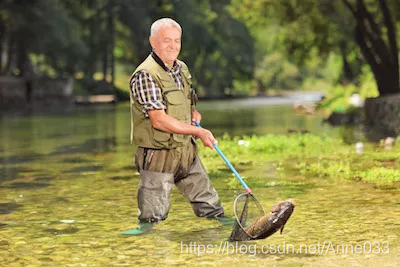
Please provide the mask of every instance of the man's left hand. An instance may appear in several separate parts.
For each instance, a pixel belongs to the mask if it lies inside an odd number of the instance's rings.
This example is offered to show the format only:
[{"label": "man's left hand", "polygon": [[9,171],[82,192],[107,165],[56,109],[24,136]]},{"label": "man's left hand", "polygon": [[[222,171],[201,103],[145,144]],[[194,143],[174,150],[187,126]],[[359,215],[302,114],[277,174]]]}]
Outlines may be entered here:
[{"label": "man's left hand", "polygon": [[195,109],[193,109],[192,112],[192,122],[196,121],[197,122],[200,124],[202,117],[200,113]]}]

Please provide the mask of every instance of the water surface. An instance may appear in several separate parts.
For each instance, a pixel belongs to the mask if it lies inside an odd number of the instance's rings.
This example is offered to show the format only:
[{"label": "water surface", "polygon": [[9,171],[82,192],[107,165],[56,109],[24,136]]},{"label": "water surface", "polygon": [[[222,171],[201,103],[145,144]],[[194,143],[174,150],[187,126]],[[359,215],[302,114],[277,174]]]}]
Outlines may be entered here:
[{"label": "water surface", "polygon": [[[124,230],[135,227],[137,214],[136,193],[139,176],[133,166],[134,149],[129,143],[130,116],[128,104],[120,104],[116,106],[96,107],[80,107],[67,112],[44,115],[16,116],[3,116],[0,120],[0,266],[149,266],[174,265],[181,266],[202,264],[207,265],[257,266],[261,265],[294,266],[398,266],[400,259],[400,201],[399,190],[376,189],[373,185],[327,177],[323,178],[307,177],[296,174],[283,176],[277,173],[268,157],[258,159],[253,166],[240,166],[239,170],[243,177],[253,177],[249,181],[255,195],[265,209],[269,209],[274,203],[291,197],[295,199],[297,206],[282,235],[276,234],[265,240],[237,243],[225,243],[231,232],[231,226],[225,226],[215,221],[195,217],[190,206],[175,188],[172,193],[169,218],[156,226],[152,233],[137,237],[126,237],[119,233]],[[225,133],[232,135],[245,135],[275,133],[286,134],[289,129],[306,130],[316,134],[346,137],[350,143],[364,138],[359,129],[332,128],[323,123],[320,116],[302,116],[295,113],[292,107],[294,100],[289,98],[272,100],[258,99],[202,102],[199,107],[203,117],[202,125],[212,130],[218,138]],[[231,186],[232,175],[225,167],[226,177],[211,180],[219,193],[227,215],[233,216],[233,202],[236,196],[243,191],[239,186]],[[362,253],[350,252],[350,247],[363,246]],[[266,246],[279,248],[281,252],[267,253]],[[318,253],[313,248],[325,243],[324,252]],[[338,245],[348,246],[348,252],[338,251]]]}]

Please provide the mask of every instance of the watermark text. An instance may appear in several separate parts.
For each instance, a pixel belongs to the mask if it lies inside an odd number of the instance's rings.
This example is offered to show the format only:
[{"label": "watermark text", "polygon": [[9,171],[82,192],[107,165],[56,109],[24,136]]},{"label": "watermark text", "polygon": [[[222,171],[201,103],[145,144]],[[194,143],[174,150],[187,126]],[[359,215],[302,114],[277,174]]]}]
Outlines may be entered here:
[{"label": "watermark text", "polygon": [[266,244],[262,245],[237,242],[222,241],[218,244],[203,244],[195,242],[191,242],[187,244],[181,242],[181,253],[201,255],[206,254],[247,254],[251,256],[254,256],[258,254],[317,254],[321,255],[330,253],[335,254],[388,254],[390,251],[388,241],[367,241],[357,244],[338,244],[328,241],[319,242],[316,244],[298,244],[296,245],[283,243],[278,245],[274,244]]}]

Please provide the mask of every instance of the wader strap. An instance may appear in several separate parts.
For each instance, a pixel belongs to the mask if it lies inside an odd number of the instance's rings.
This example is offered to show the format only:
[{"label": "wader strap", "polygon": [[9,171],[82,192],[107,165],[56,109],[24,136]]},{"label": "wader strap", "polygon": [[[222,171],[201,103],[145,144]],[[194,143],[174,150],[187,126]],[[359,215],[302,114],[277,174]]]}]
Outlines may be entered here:
[{"label": "wader strap", "polygon": [[144,170],[146,166],[146,160],[147,156],[148,148],[144,148],[143,151],[144,149],[143,156],[142,170]]}]

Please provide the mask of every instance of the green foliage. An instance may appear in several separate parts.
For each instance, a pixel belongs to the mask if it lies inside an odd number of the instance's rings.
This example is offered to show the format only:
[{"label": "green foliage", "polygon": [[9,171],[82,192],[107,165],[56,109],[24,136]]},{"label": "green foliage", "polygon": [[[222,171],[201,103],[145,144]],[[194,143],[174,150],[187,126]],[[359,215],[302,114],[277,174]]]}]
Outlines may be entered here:
[{"label": "green foliage", "polygon": [[[172,17],[182,25],[183,31],[181,58],[189,65],[194,79],[194,85],[200,96],[217,97],[269,94],[273,91],[292,89],[315,90],[327,92],[332,90],[335,99],[347,97],[339,91],[356,91],[351,87],[338,88],[337,83],[353,83],[360,87],[358,91],[368,90],[374,77],[361,67],[366,63],[361,57],[362,52],[352,40],[355,21],[352,14],[342,1],[321,0],[317,3],[312,0],[297,1],[249,0],[226,0],[216,1],[206,0],[168,1],[148,0],[117,1],[113,0],[89,1],[74,0],[64,1],[39,0],[31,1],[8,0],[0,2],[0,48],[4,54],[13,46],[12,56],[6,56],[15,64],[1,64],[0,72],[19,73],[28,60],[24,59],[25,54],[29,56],[39,74],[54,76],[81,74],[92,80],[95,73],[105,73],[103,80],[110,82],[119,79],[117,87],[127,91],[129,87],[127,81],[121,82],[123,76],[129,76],[135,68],[150,52],[148,40],[150,26],[153,21],[161,17]],[[389,4],[394,19],[398,23],[399,4],[392,0]],[[369,8],[381,17],[376,1],[365,1]],[[8,72],[4,69],[6,65],[15,70]]]},{"label": "green foliage", "polygon": [[296,165],[288,161],[281,164],[288,169],[292,169],[306,176],[321,177],[329,177],[364,181],[373,183],[380,187],[395,187],[400,181],[400,172],[398,169],[399,160],[398,162],[399,151],[388,152],[381,149],[375,149],[361,156],[353,153],[344,152],[333,154],[321,154],[318,158],[314,157],[296,160]]},{"label": "green foliage", "polygon": [[353,158],[345,159],[340,159],[338,158],[334,159],[327,157],[323,157],[314,162],[307,163],[303,162],[296,165],[295,169],[306,176],[325,177],[332,177],[336,178],[360,180],[366,182],[370,182],[382,187],[390,186],[400,182],[400,171],[397,169],[379,167],[379,161],[371,161],[368,159],[363,159],[364,163],[360,164],[358,159]]},{"label": "green foliage", "polygon": [[364,100],[367,98],[377,97],[379,94],[377,88],[376,83],[371,72],[366,72],[361,76],[359,85],[350,84],[344,85],[340,85],[332,86],[327,92],[326,97],[319,107],[328,111],[329,112],[337,111],[338,112],[346,112],[354,108],[348,101],[352,94],[356,93],[360,95],[360,98]]},{"label": "green foliage", "polygon": [[255,86],[255,81],[251,80],[233,80],[232,87],[233,88],[226,88],[225,92],[225,95],[240,96],[244,96],[255,95],[256,93],[254,89],[255,89],[256,85]]},{"label": "green foliage", "polygon": [[[87,49],[79,35],[79,26],[75,20],[70,16],[65,8],[56,1],[42,0],[36,1],[7,1],[3,4],[1,16],[5,21],[5,30],[10,39],[19,47],[20,57],[27,53],[34,53],[36,56],[34,63],[44,72],[56,72],[57,74],[70,73],[73,67],[79,63],[78,58],[84,58],[87,53]],[[19,62],[20,65],[24,63]]]},{"label": "green foliage", "polygon": [[[283,2],[270,0],[233,0],[230,8],[231,12],[236,14],[241,20],[246,21],[249,26],[257,28],[268,27],[272,24],[277,32],[279,43],[277,43],[279,50],[290,55],[291,60],[302,63],[311,55],[312,49],[317,48],[321,57],[326,57],[331,52],[338,48],[337,43],[350,37],[351,32],[345,29],[351,29],[349,26],[350,13],[339,3],[326,0],[321,1],[317,4],[312,0],[299,1],[293,0]],[[336,16],[337,12],[341,14],[340,18]],[[338,23],[334,23],[326,18],[333,20]]]},{"label": "green foliage", "polygon": [[[342,75],[342,61],[333,41],[337,38],[336,28],[325,21],[322,16],[327,15],[319,10],[320,6],[309,3],[309,5],[299,2],[289,1],[284,4],[274,1],[260,0],[258,1],[232,1],[229,9],[234,17],[244,22],[251,29],[251,33],[255,40],[256,54],[256,66],[253,78],[256,82],[257,91],[263,93],[274,90],[301,89],[311,91],[326,91],[338,82]],[[326,1],[322,1],[321,6],[330,5]],[[297,4],[300,8],[290,8]]]},{"label": "green foliage", "polygon": [[397,169],[391,169],[379,167],[377,167],[364,171],[358,172],[358,174],[361,178],[363,181],[372,182],[377,184],[381,186],[385,186],[389,185],[393,183],[400,183],[400,171]]},{"label": "green foliage", "polygon": [[[309,156],[319,155],[321,153],[329,153],[335,151],[343,144],[342,141],[327,137],[323,137],[310,134],[277,135],[273,134],[269,134],[264,136],[245,136],[241,138],[237,137],[230,138],[227,134],[221,139],[219,141],[219,147],[223,150],[225,155],[231,155],[236,160],[240,161],[240,157],[244,160],[250,155],[258,155],[271,156],[275,154],[280,155],[285,155],[285,157],[291,157],[296,155]],[[214,151],[208,150],[201,151],[205,156],[214,158],[219,156]]]},{"label": "green foliage", "polygon": [[[277,161],[274,165],[276,171],[282,175],[302,175],[306,177],[329,177],[341,179],[359,180],[372,183],[384,187],[392,187],[400,183],[400,174],[399,167],[400,150],[386,150],[366,145],[364,155],[355,154],[354,144],[346,145],[340,140],[308,134],[300,135],[270,135],[258,136],[231,137],[226,135],[219,140],[218,146],[231,163],[238,169],[254,166],[266,161]],[[229,176],[227,183],[229,188],[236,188],[237,184],[229,169],[224,163],[215,150],[200,149],[201,156],[212,171],[213,176],[222,178]]]},{"label": "green foliage", "polygon": [[304,162],[299,163],[296,167],[303,175],[318,176],[320,177],[327,176],[338,178],[345,178],[349,179],[351,176],[351,171],[350,162],[347,160],[341,160],[338,162],[334,162],[327,160],[318,160],[318,162],[309,164]]},{"label": "green foliage", "polygon": [[191,69],[199,95],[215,97],[227,95],[240,95],[250,90],[248,86],[242,87],[252,76],[254,65],[254,50],[252,38],[248,30],[243,23],[232,17],[230,13],[226,11],[225,7],[229,4],[229,1],[175,1],[174,17],[183,25],[183,45],[181,57],[189,66],[194,66]]},{"label": "green foliage", "polygon": [[[397,14],[400,6],[393,1],[386,2],[382,1],[337,1],[324,0],[316,2],[312,0],[299,1],[295,0],[284,1],[262,0],[233,0],[229,10],[239,19],[245,22],[252,30],[253,35],[258,36],[261,32],[261,27],[270,29],[262,32],[273,32],[268,42],[261,38],[254,38],[263,42],[269,48],[267,52],[271,55],[272,51],[284,54],[284,59],[294,63],[300,68],[303,75],[307,77],[303,88],[311,88],[315,84],[329,91],[329,85],[334,85],[339,81],[356,83],[359,76],[362,72],[362,65],[370,65],[376,77],[385,77],[390,70],[396,73],[390,78],[377,80],[379,90],[381,94],[398,92],[398,61],[394,59],[397,55],[395,42],[389,42],[390,36],[390,29],[396,26]],[[333,55],[343,61],[342,70],[318,67],[324,71],[313,70],[313,66],[307,65],[308,60],[325,62]],[[376,24],[380,30],[368,29],[364,32],[359,31],[359,42],[354,42],[356,20],[367,28]],[[389,26],[388,20],[383,20],[382,10],[379,6],[378,2],[383,6],[387,5],[390,14],[395,20],[393,26]],[[383,41],[379,45],[368,36],[374,36],[374,39]],[[361,12],[356,10],[365,5],[365,11]],[[367,45],[362,45],[361,39],[367,39]],[[392,53],[396,56],[387,56]],[[394,88],[389,88],[391,83]],[[363,14],[367,14],[367,18]]]},{"label": "green foliage", "polygon": [[298,68],[286,60],[281,53],[273,53],[267,55],[258,63],[254,73],[254,77],[257,82],[257,88],[259,92],[264,92],[268,89],[282,90],[293,89],[297,89],[301,87],[301,76]]}]

